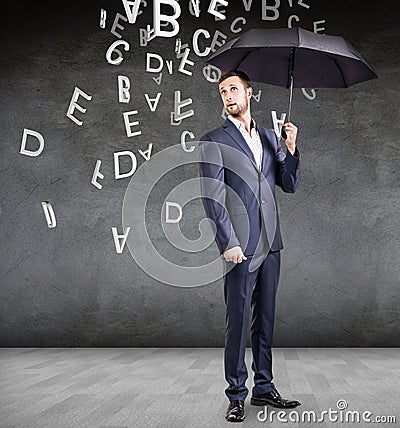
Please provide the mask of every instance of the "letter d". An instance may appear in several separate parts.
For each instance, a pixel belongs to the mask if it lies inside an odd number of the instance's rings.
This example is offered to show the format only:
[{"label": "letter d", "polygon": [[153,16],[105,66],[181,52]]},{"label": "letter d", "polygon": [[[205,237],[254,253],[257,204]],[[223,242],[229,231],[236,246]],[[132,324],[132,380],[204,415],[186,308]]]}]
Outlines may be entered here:
[{"label": "letter d", "polygon": [[[29,156],[35,157],[37,156],[43,151],[44,147],[44,139],[42,135],[38,132],[24,128],[22,140],[21,144],[20,153]],[[39,148],[35,151],[33,151],[26,149],[26,145],[27,137],[29,135],[33,136],[37,138],[39,142]]]}]

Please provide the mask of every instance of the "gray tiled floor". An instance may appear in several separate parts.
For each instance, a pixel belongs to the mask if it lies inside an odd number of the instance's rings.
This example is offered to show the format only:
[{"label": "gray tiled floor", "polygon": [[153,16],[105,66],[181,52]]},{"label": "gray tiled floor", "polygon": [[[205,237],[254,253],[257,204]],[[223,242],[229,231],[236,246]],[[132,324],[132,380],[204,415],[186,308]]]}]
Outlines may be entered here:
[{"label": "gray tiled floor", "polygon": [[[95,348],[46,348],[20,349],[0,348],[0,428],[10,428],[139,427],[181,428],[194,427],[224,427],[233,426],[223,420],[228,401],[224,394],[225,382],[223,374],[223,349],[209,348]],[[275,383],[284,397],[299,399],[303,403],[298,409],[299,418],[306,411],[314,411],[318,417],[322,411],[337,410],[337,400],[346,400],[347,410],[372,413],[371,420],[378,416],[396,416],[397,423],[361,423],[330,422],[328,416],[320,423],[279,421],[275,413],[273,421],[260,422],[256,415],[265,408],[249,406],[249,396],[246,402],[247,417],[242,427],[333,427],[400,426],[400,349],[354,348],[277,348],[273,350]],[[246,358],[250,368],[251,352],[248,348]],[[252,382],[251,377],[247,384],[251,391]],[[286,419],[291,415],[286,411]]]}]

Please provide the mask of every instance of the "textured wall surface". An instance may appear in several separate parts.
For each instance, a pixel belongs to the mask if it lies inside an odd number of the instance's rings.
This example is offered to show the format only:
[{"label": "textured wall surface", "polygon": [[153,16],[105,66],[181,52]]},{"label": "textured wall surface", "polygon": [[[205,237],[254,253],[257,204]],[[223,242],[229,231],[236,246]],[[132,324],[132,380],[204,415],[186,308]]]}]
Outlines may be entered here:
[{"label": "textured wall surface", "polygon": [[[137,158],[138,168],[148,161],[139,153],[152,144],[152,155],[180,142],[182,131],[191,131],[196,138],[222,122],[222,104],[215,85],[204,77],[205,58],[193,53],[192,36],[196,29],[207,29],[212,36],[217,29],[230,39],[237,36],[229,28],[236,17],[243,17],[236,27],[286,27],[288,17],[294,14],[300,19],[295,24],[312,31],[314,21],[328,33],[346,37],[374,68],[380,78],[345,89],[317,89],[315,100],[307,99],[300,89],[295,89],[292,120],[299,128],[298,144],[301,154],[301,186],[293,196],[277,191],[284,244],[274,339],[275,346],[400,346],[399,287],[400,231],[399,72],[400,33],[398,1],[387,1],[384,8],[377,2],[353,1],[281,1],[277,20],[262,20],[262,2],[229,1],[225,21],[216,21],[207,11],[209,1],[201,0],[201,15],[197,19],[188,12],[188,1],[181,1],[180,32],[175,38],[157,38],[141,47],[138,29],[152,23],[153,1],[146,0],[135,24],[119,21],[126,28],[117,30],[131,46],[120,65],[109,65],[104,54],[117,37],[110,31],[116,12],[124,14],[123,2],[67,2],[56,6],[40,2],[0,2],[3,19],[0,42],[0,90],[2,105],[0,116],[1,184],[0,225],[1,252],[0,295],[0,346],[224,346],[224,311],[222,279],[201,287],[184,288],[167,285],[139,267],[125,245],[121,254],[116,251],[112,228],[122,235],[122,208],[126,188],[135,175],[117,180],[114,175],[114,152],[131,151]],[[148,233],[159,253],[176,265],[197,266],[219,255],[215,244],[196,254],[175,249],[163,234],[160,220],[163,200],[174,186],[196,176],[196,168],[187,165],[162,176],[150,195],[145,211]],[[255,93],[261,90],[261,100],[252,99],[252,115],[265,126],[272,127],[271,111],[286,112],[288,90],[255,83]],[[190,240],[199,239],[199,223],[205,216],[198,198],[186,205],[180,225],[183,234]],[[41,154],[35,157],[19,154],[24,128],[41,133],[46,144]],[[194,114],[179,125],[170,125],[176,90],[180,91],[183,99],[191,97]],[[164,60],[173,60],[173,74],[164,67],[160,85],[154,80],[159,74],[146,72],[146,52],[161,54]],[[87,112],[73,114],[84,122],[80,127],[66,116],[75,86],[91,96],[92,100],[78,99]],[[188,44],[191,76],[178,71],[180,61],[175,54],[176,37]],[[135,110],[141,135],[127,137],[122,113]],[[131,82],[130,103],[118,102],[118,75],[128,76]],[[52,203],[58,226],[49,229],[42,206],[43,200]],[[101,162],[101,190],[91,183],[97,160]],[[144,95],[154,98],[162,92],[155,112],[151,111]],[[100,7],[107,11],[106,28],[100,28]],[[126,156],[121,163],[121,171],[129,171],[131,164]],[[26,144],[34,151],[39,143],[31,136]],[[211,39],[199,38],[201,50],[209,46]]]}]

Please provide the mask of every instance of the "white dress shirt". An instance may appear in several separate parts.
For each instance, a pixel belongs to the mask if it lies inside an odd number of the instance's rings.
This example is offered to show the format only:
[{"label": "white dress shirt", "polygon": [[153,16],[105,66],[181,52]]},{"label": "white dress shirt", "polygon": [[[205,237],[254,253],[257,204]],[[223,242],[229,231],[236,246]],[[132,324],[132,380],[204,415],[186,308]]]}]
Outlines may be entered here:
[{"label": "white dress shirt", "polygon": [[246,131],[245,127],[241,121],[237,119],[230,115],[228,115],[228,119],[232,121],[232,122],[238,129],[241,133],[246,142],[253,153],[256,164],[261,171],[262,159],[262,153],[263,153],[261,140],[258,132],[256,126],[254,119],[252,119],[251,124],[250,134]]}]

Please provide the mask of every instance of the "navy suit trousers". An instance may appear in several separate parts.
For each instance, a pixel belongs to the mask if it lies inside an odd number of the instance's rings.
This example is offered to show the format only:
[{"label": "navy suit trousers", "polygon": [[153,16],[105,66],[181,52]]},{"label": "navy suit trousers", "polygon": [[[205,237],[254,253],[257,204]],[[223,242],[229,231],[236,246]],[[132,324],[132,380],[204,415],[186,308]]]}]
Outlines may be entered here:
[{"label": "navy suit trousers", "polygon": [[261,394],[271,391],[274,387],[272,369],[272,356],[271,349],[273,336],[276,294],[279,280],[281,256],[279,251],[270,252],[256,270],[249,272],[249,266],[252,256],[248,256],[246,260],[241,263],[237,263],[228,273],[226,269],[231,266],[232,262],[223,261],[225,270],[224,281],[224,296],[226,307],[226,330],[224,360],[225,378],[229,385],[225,391],[229,400],[245,400],[248,394],[248,390],[245,384],[248,377],[248,373],[245,361],[246,339],[249,319],[251,314],[251,340],[253,361],[252,368],[254,375],[254,381],[253,394]]}]

